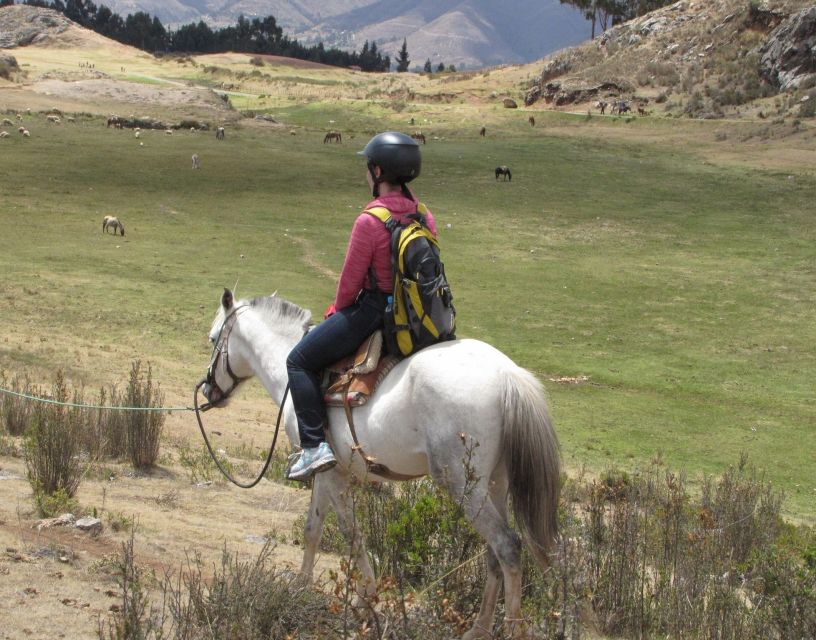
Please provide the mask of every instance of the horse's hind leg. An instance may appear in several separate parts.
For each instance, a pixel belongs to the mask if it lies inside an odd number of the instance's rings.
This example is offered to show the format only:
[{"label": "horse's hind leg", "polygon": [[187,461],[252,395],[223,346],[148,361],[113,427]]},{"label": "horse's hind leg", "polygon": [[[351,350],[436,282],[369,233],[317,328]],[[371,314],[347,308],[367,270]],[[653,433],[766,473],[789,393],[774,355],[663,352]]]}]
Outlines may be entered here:
[{"label": "horse's hind leg", "polygon": [[[496,554],[490,544],[486,544],[486,560],[487,578],[483,594],[480,610],[472,629],[464,636],[463,640],[474,640],[478,638],[492,638],[492,629],[495,611],[502,579],[502,567]],[[506,520],[507,490],[507,482],[506,475],[500,472],[494,475],[489,488],[489,497],[498,514]]]},{"label": "horse's hind leg", "polygon": [[434,473],[435,479],[447,487],[455,499],[460,498],[467,492],[464,501],[465,514],[473,526],[488,544],[487,563],[488,574],[480,610],[473,627],[463,636],[463,640],[473,640],[492,637],[491,631],[500,582],[503,577],[505,599],[505,619],[508,631],[515,637],[523,632],[521,613],[521,588],[522,578],[521,555],[521,540],[508,524],[506,509],[507,491],[507,479],[501,470],[490,478],[479,478],[474,486],[466,489],[464,480],[457,482],[444,477],[449,469],[441,474]]}]

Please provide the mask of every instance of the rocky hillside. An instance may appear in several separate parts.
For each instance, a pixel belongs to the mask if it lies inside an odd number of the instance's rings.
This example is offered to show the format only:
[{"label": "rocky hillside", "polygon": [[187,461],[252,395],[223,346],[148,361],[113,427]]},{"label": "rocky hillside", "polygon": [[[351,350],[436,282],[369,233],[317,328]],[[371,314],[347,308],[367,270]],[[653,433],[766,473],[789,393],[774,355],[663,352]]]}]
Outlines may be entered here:
[{"label": "rocky hillside", "polygon": [[644,106],[651,112],[712,118],[741,114],[751,110],[753,104],[759,116],[791,112],[805,116],[812,115],[816,97],[816,4],[811,0],[780,0],[761,3],[747,0],[683,0],[609,30],[592,42],[563,51],[546,60],[541,74],[524,94],[527,105],[542,102],[553,107],[584,108],[598,100],[625,99]]},{"label": "rocky hillside", "polygon": [[0,6],[0,50],[31,45],[56,48],[79,46],[80,47],[90,47],[99,46],[120,48],[125,46],[79,26],[57,11],[24,5]]}]

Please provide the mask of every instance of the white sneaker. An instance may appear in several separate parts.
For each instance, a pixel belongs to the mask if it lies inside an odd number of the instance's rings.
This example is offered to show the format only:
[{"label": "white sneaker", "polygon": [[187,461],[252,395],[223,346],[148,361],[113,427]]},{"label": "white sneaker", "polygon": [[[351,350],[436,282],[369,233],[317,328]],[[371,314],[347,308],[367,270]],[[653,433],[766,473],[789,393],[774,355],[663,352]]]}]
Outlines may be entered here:
[{"label": "white sneaker", "polygon": [[286,475],[287,479],[292,480],[305,480],[311,477],[314,473],[328,469],[336,465],[336,460],[330,447],[326,442],[322,442],[318,447],[310,448],[304,448],[298,457],[289,468]]}]

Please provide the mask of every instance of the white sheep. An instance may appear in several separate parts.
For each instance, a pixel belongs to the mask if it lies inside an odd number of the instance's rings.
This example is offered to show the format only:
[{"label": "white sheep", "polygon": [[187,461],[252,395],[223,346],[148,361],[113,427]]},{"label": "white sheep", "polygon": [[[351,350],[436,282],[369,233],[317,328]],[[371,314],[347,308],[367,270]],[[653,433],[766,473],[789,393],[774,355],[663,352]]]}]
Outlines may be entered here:
[{"label": "white sheep", "polygon": [[140,130],[136,130],[134,133],[134,137],[137,138],[139,138],[141,133]]},{"label": "white sheep", "polygon": [[199,155],[197,154],[193,154],[192,157],[192,169],[198,169],[199,167]]},{"label": "white sheep", "polygon": [[9,137],[10,134],[6,131],[2,130],[4,131],[0,131],[0,138],[5,138]]},{"label": "white sheep", "polygon": [[24,129],[22,133],[23,136],[26,137],[30,137],[30,132],[26,129]]}]

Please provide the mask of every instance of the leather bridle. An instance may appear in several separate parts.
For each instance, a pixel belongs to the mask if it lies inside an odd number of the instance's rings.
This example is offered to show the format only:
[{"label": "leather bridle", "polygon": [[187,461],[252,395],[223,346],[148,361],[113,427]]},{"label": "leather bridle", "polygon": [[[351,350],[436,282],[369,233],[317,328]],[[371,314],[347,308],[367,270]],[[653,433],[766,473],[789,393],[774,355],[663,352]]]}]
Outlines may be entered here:
[{"label": "leather bridle", "polygon": [[[241,305],[233,308],[226,317],[215,341],[211,358],[206,375],[196,388],[196,392],[204,384],[217,391],[218,398],[213,402],[209,401],[200,407],[203,412],[224,402],[240,384],[252,376],[240,377],[235,374],[230,365],[229,358],[228,343],[230,335],[238,316],[239,311],[245,307]],[[216,380],[216,372],[222,357],[224,364],[224,368],[232,383],[228,389],[221,389]]]}]

